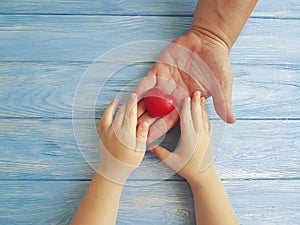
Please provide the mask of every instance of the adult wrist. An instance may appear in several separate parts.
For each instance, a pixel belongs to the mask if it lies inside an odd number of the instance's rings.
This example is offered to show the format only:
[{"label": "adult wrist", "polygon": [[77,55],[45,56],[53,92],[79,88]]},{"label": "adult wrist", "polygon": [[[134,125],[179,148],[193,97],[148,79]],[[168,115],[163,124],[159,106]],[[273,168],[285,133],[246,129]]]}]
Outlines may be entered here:
[{"label": "adult wrist", "polygon": [[246,22],[254,8],[258,0],[248,0],[247,2],[238,0],[199,0],[195,12],[193,20],[191,27],[191,31],[200,34],[204,35],[213,40],[225,46],[230,50],[233,45],[238,37]]},{"label": "adult wrist", "polygon": [[219,3],[218,0],[207,0],[203,1],[199,0],[197,6],[192,23],[190,30],[196,34],[200,36],[205,37],[209,40],[224,47],[229,51],[233,45],[234,41],[230,34],[234,30],[226,29],[228,26],[226,23],[227,21],[223,15],[224,13],[224,7],[222,7],[222,3]]}]

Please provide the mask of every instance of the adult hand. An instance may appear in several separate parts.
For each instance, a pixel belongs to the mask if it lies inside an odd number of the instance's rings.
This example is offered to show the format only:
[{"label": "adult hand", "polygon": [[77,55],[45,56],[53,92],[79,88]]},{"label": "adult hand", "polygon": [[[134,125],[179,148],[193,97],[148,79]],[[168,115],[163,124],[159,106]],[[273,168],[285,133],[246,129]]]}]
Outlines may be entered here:
[{"label": "adult hand", "polygon": [[[233,84],[232,71],[229,56],[229,48],[221,42],[201,33],[195,32],[192,30],[186,34],[174,40],[166,50],[162,53],[161,58],[157,61],[137,88],[136,92],[141,100],[146,91],[154,87],[158,87],[168,94],[174,95],[178,103],[179,109],[174,111],[158,120],[150,117],[146,110],[142,99],[139,103],[138,110],[139,122],[146,121],[151,125],[148,139],[148,143],[160,137],[175,125],[179,118],[178,111],[180,111],[182,99],[187,96],[191,96],[196,90],[201,90],[201,95],[207,98],[212,96],[215,109],[220,118],[229,123],[235,123],[235,118],[232,111],[231,98],[232,100],[232,82]],[[185,94],[178,90],[181,89],[185,90]]]}]

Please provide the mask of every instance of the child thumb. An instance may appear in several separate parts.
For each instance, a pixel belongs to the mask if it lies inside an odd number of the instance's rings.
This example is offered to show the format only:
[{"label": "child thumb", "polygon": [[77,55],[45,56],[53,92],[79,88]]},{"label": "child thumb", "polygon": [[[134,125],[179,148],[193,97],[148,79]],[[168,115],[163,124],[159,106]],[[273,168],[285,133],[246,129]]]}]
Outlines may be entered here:
[{"label": "child thumb", "polygon": [[152,153],[156,155],[160,160],[164,160],[168,158],[168,157],[172,155],[172,152],[169,151],[163,147],[159,146],[150,146],[149,149]]}]

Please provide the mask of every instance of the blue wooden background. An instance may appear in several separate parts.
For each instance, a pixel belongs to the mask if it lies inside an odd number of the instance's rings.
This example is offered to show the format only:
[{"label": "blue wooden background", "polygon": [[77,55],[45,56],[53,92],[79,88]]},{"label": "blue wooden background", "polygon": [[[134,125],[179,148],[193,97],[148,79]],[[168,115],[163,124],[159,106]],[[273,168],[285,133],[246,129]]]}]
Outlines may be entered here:
[{"label": "blue wooden background", "polygon": [[[1,0],[0,5],[0,225],[27,224],[67,224],[75,210],[93,174],[92,170],[82,157],[76,144],[72,128],[72,104],[76,87],[84,72],[95,59],[109,50],[120,45],[135,41],[148,40],[171,40],[187,31],[191,22],[194,9],[196,4],[195,0],[110,1],[76,0]],[[300,218],[300,117],[299,113],[300,97],[300,0],[261,0],[258,4],[231,53],[234,76],[233,107],[238,121],[233,125],[227,126],[223,142],[216,161],[218,168],[241,224],[250,225],[284,224],[289,225],[299,224]],[[121,200],[117,224],[194,224],[194,216],[191,192],[187,183],[178,176],[152,185],[143,185],[146,179],[155,182],[157,178],[149,173],[137,178],[130,179]],[[129,69],[122,79],[115,80],[109,87],[112,97],[119,88],[128,84]],[[149,65],[139,65],[136,69],[141,77],[148,71]],[[147,153],[147,158],[150,162],[156,159]]]}]

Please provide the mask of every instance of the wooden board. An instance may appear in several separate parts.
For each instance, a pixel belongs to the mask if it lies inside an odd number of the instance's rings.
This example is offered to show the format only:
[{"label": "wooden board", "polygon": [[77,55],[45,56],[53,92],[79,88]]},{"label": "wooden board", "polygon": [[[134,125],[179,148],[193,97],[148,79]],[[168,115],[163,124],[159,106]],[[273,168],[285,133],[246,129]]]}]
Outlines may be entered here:
[{"label": "wooden board", "polygon": [[[92,61],[108,51],[121,45],[138,41],[151,40],[158,40],[169,41],[187,32],[191,22],[192,17],[167,17],[155,16],[151,17],[113,16],[62,16],[48,15],[44,16],[36,15],[0,15],[0,61],[33,61],[37,62],[46,61]],[[235,45],[231,53],[231,59],[233,63],[257,64],[263,65],[270,64],[294,64],[299,65],[300,53],[298,46],[300,46],[300,41],[297,30],[300,25],[300,20],[292,20],[264,19],[254,18],[249,20],[239,39]],[[150,46],[144,51],[152,51],[152,47]]]},{"label": "wooden board", "polygon": [[[94,172],[84,160],[86,149],[97,149],[97,137],[93,136],[95,126],[86,123],[91,119],[99,118],[106,104],[126,86],[130,92],[136,86],[127,84],[134,79],[143,77],[152,65],[143,61],[128,66],[132,61],[130,56],[119,57],[128,63],[107,82],[97,102],[96,112],[91,116],[74,118],[82,132],[83,145],[80,153],[74,136],[72,124],[72,105],[77,86],[85,71],[98,57],[123,44],[147,40],[157,40],[170,41],[188,31],[197,0],[180,1],[176,0],[133,1],[55,0],[2,0],[0,6],[0,219],[0,225],[29,224],[68,224]],[[300,219],[300,182],[299,178],[300,164],[299,150],[300,142],[299,92],[300,48],[299,30],[300,20],[300,0],[278,0],[270,1],[260,0],[230,54],[234,73],[233,107],[238,120],[236,124],[226,126],[222,144],[217,153],[216,164],[242,225],[298,224]],[[191,192],[185,181],[172,173],[150,153],[147,153],[141,168],[130,179],[123,193],[117,224],[195,224]],[[165,138],[164,145],[169,146],[178,138],[178,126]],[[157,57],[162,49],[154,49],[152,44],[133,54],[154,52]],[[101,64],[115,65],[118,60],[111,58]],[[95,90],[87,88],[87,96]],[[93,163],[97,163],[97,157],[93,157]],[[85,110],[83,103],[82,112],[84,116]],[[88,155],[93,156],[94,152],[90,151]]]},{"label": "wooden board", "polygon": [[[97,165],[98,159],[97,155],[98,151],[98,138],[93,136],[94,132],[93,128],[84,126],[85,121],[82,121],[83,125],[81,130],[79,131],[85,139],[81,141],[81,153],[76,144],[73,132],[71,120],[43,120],[19,119],[11,120],[0,119],[1,164],[0,177],[7,179],[83,179],[90,178],[93,172],[86,163],[81,154],[93,165]],[[300,134],[300,121],[278,121],[246,120],[244,121],[238,121],[236,124],[226,128],[221,148],[218,150],[216,162],[223,178],[239,178],[243,179],[272,178],[299,178],[300,164],[299,158]],[[148,152],[140,170],[131,178],[135,180],[142,180],[146,179],[150,180],[169,178],[170,171],[151,154]],[[168,146],[174,142],[174,136],[178,131],[173,134],[169,135],[164,143]]]},{"label": "wooden board", "polygon": [[[44,1],[32,0],[21,1],[15,0],[3,0],[1,3],[0,14],[47,14],[61,15],[59,14],[68,15],[113,15],[158,15],[162,16],[167,15],[169,16],[176,15],[192,16],[197,2],[196,0],[188,0],[184,1],[176,0],[171,1],[169,0],[159,0],[145,1],[147,0],[131,1],[117,0],[113,1],[105,0],[98,1],[88,0],[84,1],[78,0],[72,0],[72,2],[65,0],[42,0]],[[266,17],[289,18],[299,18],[300,14],[300,6],[299,1],[295,0],[283,1],[277,0],[273,0],[271,4],[270,1],[259,1],[252,15],[254,17]]]},{"label": "wooden board", "polygon": [[[89,63],[39,63],[17,62],[6,63],[0,62],[0,83],[1,87],[0,92],[0,116],[3,118],[13,118],[26,116],[32,118],[72,118],[72,110],[74,97],[80,80],[84,76],[84,72],[88,69]],[[233,104],[234,113],[238,119],[263,118],[274,119],[287,118],[292,119],[299,118],[300,92],[300,82],[299,78],[300,64],[292,66],[278,65],[256,66],[252,65],[236,64],[233,68],[234,77]],[[100,96],[97,102],[96,112],[96,117],[100,117],[106,104],[119,94],[126,86],[128,91],[134,91],[137,83],[130,82],[141,79],[148,71],[152,64],[142,63],[126,66],[109,78],[101,92]],[[98,82],[92,89],[90,84],[96,83],[92,80],[87,84],[84,98],[88,101],[94,93],[100,92],[102,84]],[[80,117],[86,117],[86,111],[94,108],[86,109],[84,104],[76,108],[77,112],[82,112]],[[105,77],[109,77],[110,71],[104,71],[100,69],[100,73]]]},{"label": "wooden board", "polygon": [[[68,223],[88,185],[88,181],[77,182],[67,181],[26,182],[18,181],[13,182],[1,181],[0,186],[0,223],[3,224],[68,224]],[[246,225],[258,224],[262,225],[277,224],[293,225],[298,223],[300,216],[300,208],[299,203],[300,197],[299,180],[278,180],[258,181],[250,180],[248,181],[225,181],[224,183],[241,224]],[[117,224],[166,224],[187,225],[194,224],[193,202],[189,186],[184,181],[166,181],[155,185],[134,187],[130,186],[125,187],[121,201]]]}]

